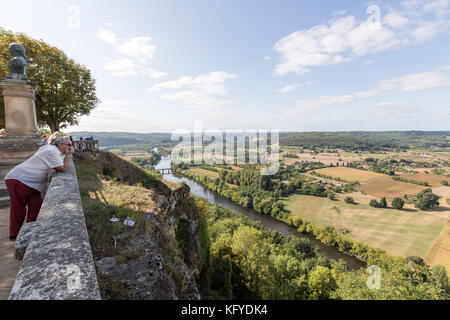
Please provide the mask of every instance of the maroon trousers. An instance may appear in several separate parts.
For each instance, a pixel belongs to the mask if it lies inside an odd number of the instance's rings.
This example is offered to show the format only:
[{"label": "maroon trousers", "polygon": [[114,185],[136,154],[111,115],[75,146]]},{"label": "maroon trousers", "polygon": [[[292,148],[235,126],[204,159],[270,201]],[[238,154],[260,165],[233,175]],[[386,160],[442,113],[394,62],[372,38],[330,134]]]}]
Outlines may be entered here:
[{"label": "maroon trousers", "polygon": [[26,217],[26,221],[27,223],[36,221],[43,202],[39,191],[27,186],[18,180],[9,179],[5,181],[8,190],[10,195],[10,236],[17,237]]}]

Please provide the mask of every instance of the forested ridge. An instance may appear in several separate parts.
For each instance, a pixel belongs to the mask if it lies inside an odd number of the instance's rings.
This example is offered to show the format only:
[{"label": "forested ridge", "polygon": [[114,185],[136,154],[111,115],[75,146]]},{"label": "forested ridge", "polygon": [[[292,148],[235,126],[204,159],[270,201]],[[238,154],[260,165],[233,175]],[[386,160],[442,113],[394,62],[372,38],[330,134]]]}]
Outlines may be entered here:
[{"label": "forested ridge", "polygon": [[283,146],[292,146],[301,147],[309,149],[320,148],[337,148],[349,150],[370,151],[377,151],[385,149],[408,149],[412,147],[437,147],[441,148],[450,147],[450,140],[446,139],[450,135],[450,131],[438,131],[434,132],[416,131],[369,132],[363,131],[357,132],[315,132],[293,133],[284,133],[280,135],[280,144]]}]

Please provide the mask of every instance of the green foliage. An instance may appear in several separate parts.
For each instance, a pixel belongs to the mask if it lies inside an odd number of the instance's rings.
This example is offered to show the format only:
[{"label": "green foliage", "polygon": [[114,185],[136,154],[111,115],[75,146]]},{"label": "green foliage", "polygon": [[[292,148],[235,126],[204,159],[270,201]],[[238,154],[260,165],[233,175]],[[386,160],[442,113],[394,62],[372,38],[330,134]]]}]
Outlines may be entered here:
[{"label": "green foliage", "polygon": [[379,208],[380,206],[380,205],[377,200],[374,199],[370,201],[370,206],[375,208]]},{"label": "green foliage", "polygon": [[120,279],[112,279],[105,275],[98,274],[97,277],[99,288],[100,294],[103,300],[129,300],[132,298],[129,290],[125,287],[124,282]]},{"label": "green foliage", "polygon": [[270,190],[271,184],[271,179],[267,176],[262,176],[259,170],[244,170],[232,171],[220,170],[219,175],[220,179],[225,183],[234,184],[238,186],[249,186],[260,189],[266,190]]},{"label": "green foliage", "polygon": [[208,228],[210,236],[211,249],[210,262],[210,273],[211,293],[208,298],[219,299],[309,299],[308,279],[310,272],[318,265],[331,269],[332,263],[307,240],[294,237],[286,237],[275,231],[270,231],[246,217],[219,206],[205,203],[208,209]]},{"label": "green foliage", "polygon": [[380,208],[387,208],[387,202],[385,197],[384,197],[382,198],[381,199],[379,205]]},{"label": "green foliage", "polygon": [[209,211],[208,219],[211,247],[211,299],[379,299],[448,299],[450,294],[446,270],[442,267],[429,267],[418,257],[403,258],[393,257],[378,249],[373,249],[362,243],[344,239],[332,228],[317,227],[304,221],[300,218],[291,218],[290,224],[294,226],[303,226],[320,239],[328,238],[330,244],[341,248],[347,246],[347,252],[363,257],[369,265],[377,265],[381,271],[381,288],[372,290],[367,287],[368,274],[365,269],[354,271],[347,270],[345,264],[329,260],[313,245],[307,240],[294,237],[286,237],[275,231],[266,230],[258,223],[252,221],[248,218],[221,207],[206,202]]},{"label": "green foliage", "polygon": [[[48,44],[41,40],[35,40],[22,33],[14,33],[0,28],[0,78],[4,78],[8,74],[7,64],[10,59],[8,48],[11,43],[16,42],[24,46],[29,64],[27,74],[28,78],[38,86],[38,90],[36,94],[36,107],[37,119],[40,126],[48,126],[54,132],[71,125],[77,125],[80,117],[84,115],[89,115],[99,102],[96,96],[95,80],[91,77],[91,72],[85,67],[68,58],[64,52],[59,49]],[[1,115],[4,111],[3,98],[0,102],[0,121],[4,119]]]},{"label": "green foliage", "polygon": [[112,168],[108,166],[104,166],[102,169],[102,173],[104,176],[108,176],[112,177],[113,176],[113,172]]},{"label": "green foliage", "polygon": [[135,163],[140,166],[140,167],[145,169],[149,169],[156,165],[161,159],[161,155],[157,153],[152,153],[147,157],[135,157],[131,158],[131,161]]},{"label": "green foliage", "polygon": [[325,148],[342,149],[352,151],[369,151],[374,152],[391,149],[406,150],[412,146],[423,148],[435,147],[446,148],[450,147],[450,143],[446,137],[450,135],[450,131],[432,132],[413,131],[393,132],[364,132],[356,131],[354,132],[332,132],[334,133],[318,132],[284,133],[280,134],[280,144],[283,146],[295,146],[313,150],[319,148]]},{"label": "green foliage", "polygon": [[346,197],[345,197],[344,201],[349,204],[355,204],[355,202],[353,198],[353,197],[348,196]]},{"label": "green foliage", "polygon": [[392,207],[398,210],[401,210],[403,208],[404,204],[404,200],[401,198],[397,198],[399,197],[395,198],[394,198],[392,202]]},{"label": "green foliage", "polygon": [[449,182],[447,180],[443,180],[439,183],[444,186],[449,186]]},{"label": "green foliage", "polygon": [[199,290],[202,297],[208,296],[210,289],[211,285],[210,280],[210,245],[209,240],[207,220],[209,213],[208,209],[203,202],[197,202],[196,204],[199,211],[199,221],[200,253],[200,261],[198,269],[199,271]]},{"label": "green foliage", "polygon": [[422,191],[417,195],[415,202],[415,207],[424,210],[432,209],[433,208],[440,205],[439,200],[438,202],[439,198],[437,195],[433,194],[431,189],[427,189]]},{"label": "green foliage", "polygon": [[330,298],[330,294],[337,289],[336,281],[335,280],[332,271],[329,269],[318,265],[310,275],[308,282],[308,289],[310,293],[310,299],[318,300],[318,299],[322,300]]},{"label": "green foliage", "polygon": [[292,158],[296,159],[300,157],[296,154],[294,153],[283,153],[283,156],[286,158]]},{"label": "green foliage", "polygon": [[117,258],[117,263],[120,264],[124,264],[131,260],[134,260],[140,257],[142,253],[140,250],[136,250],[130,251],[126,250],[121,252]]},{"label": "green foliage", "polygon": [[175,229],[175,237],[179,247],[185,258],[186,258],[189,251],[189,240],[190,236],[189,231],[189,223],[188,221],[184,219],[180,219]]}]

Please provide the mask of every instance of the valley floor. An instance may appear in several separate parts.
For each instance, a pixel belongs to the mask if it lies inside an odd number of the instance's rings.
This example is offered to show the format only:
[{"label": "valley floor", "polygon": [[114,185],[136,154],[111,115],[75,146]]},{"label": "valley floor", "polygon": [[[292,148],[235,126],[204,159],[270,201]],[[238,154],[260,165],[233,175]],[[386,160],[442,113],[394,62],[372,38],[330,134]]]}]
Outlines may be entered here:
[{"label": "valley floor", "polygon": [[433,242],[439,235],[448,218],[448,212],[438,213],[428,212],[407,208],[401,211],[390,208],[383,209],[369,207],[370,196],[351,194],[359,204],[355,205],[346,203],[338,200],[333,201],[327,198],[302,195],[293,195],[284,199],[286,208],[292,215],[304,218],[321,226],[334,226],[338,231],[347,232],[346,236],[352,239],[364,242],[370,245],[384,250],[391,254],[405,257],[410,256],[417,256],[424,257]]}]

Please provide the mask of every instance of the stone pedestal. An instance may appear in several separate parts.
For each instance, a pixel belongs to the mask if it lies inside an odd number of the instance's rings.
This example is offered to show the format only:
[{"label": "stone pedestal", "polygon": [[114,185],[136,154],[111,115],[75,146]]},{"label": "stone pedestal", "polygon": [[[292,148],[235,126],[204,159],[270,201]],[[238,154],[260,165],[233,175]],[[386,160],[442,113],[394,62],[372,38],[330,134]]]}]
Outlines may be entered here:
[{"label": "stone pedestal", "polygon": [[4,99],[6,136],[0,138],[0,180],[3,180],[6,175],[12,168],[26,160],[30,157],[44,144],[38,132],[35,105],[35,95],[36,87],[32,82],[20,80],[12,80],[6,79],[0,81],[0,85]]},{"label": "stone pedestal", "polygon": [[7,134],[18,135],[34,135],[38,134],[38,130],[35,106],[35,95],[36,87],[33,83],[28,81],[12,80],[7,79],[0,81],[0,86],[2,89],[2,94],[4,98],[5,112],[5,127]]}]

